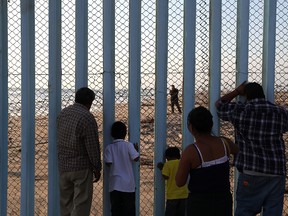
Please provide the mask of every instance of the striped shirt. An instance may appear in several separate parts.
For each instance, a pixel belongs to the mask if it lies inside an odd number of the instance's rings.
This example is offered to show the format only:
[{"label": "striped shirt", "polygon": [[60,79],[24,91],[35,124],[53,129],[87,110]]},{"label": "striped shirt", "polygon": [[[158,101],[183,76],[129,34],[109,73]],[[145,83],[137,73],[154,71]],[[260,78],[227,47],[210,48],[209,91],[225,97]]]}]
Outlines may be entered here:
[{"label": "striped shirt", "polygon": [[283,108],[272,103],[264,99],[257,98],[246,102],[247,103],[235,102],[229,102],[221,101],[217,109],[218,115],[220,119],[231,122],[234,126],[235,130],[235,141],[239,146],[240,152],[235,156],[234,164],[238,169],[239,171],[248,170],[261,173],[276,175],[285,175],[286,169],[285,146],[282,134],[288,131],[288,111]]},{"label": "striped shirt", "polygon": [[97,123],[92,113],[90,113],[87,107],[78,103],[76,103],[62,110],[57,118],[57,137],[58,157],[58,161],[59,171],[64,172],[78,171],[84,169],[90,168],[92,170],[101,170],[101,161],[99,140]]}]

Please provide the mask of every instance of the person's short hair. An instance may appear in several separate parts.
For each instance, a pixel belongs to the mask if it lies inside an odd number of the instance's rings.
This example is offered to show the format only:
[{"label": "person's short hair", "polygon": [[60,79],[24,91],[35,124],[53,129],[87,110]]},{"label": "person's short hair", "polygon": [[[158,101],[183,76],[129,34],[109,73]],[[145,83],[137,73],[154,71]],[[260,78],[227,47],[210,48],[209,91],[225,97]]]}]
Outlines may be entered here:
[{"label": "person's short hair", "polygon": [[79,89],[78,89],[75,95],[75,102],[78,103],[85,105],[87,104],[91,105],[93,101],[95,98],[95,94],[93,90],[92,90],[87,87],[83,87]]},{"label": "person's short hair", "polygon": [[194,128],[200,133],[211,133],[213,125],[213,117],[210,111],[206,108],[202,106],[199,106],[199,107],[192,109],[188,115],[187,120],[188,125],[191,124],[193,128]]},{"label": "person's short hair", "polygon": [[265,100],[265,95],[263,89],[261,85],[255,82],[250,82],[252,83],[247,83],[244,88],[244,93],[248,101],[249,100],[250,100],[258,98],[264,98]]},{"label": "person's short hair", "polygon": [[126,125],[122,122],[121,121],[117,121],[113,123],[111,129],[111,136],[115,139],[124,139],[127,134],[127,129]]},{"label": "person's short hair", "polygon": [[180,159],[180,151],[178,147],[174,146],[175,147],[168,147],[165,152],[165,157],[168,158],[168,157],[171,158],[176,158]]}]

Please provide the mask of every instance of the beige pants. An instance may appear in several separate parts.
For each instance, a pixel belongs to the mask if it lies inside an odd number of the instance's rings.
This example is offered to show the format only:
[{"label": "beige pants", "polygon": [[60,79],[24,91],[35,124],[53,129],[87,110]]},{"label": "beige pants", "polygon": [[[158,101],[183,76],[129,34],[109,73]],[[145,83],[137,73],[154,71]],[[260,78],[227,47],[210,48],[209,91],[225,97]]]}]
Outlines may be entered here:
[{"label": "beige pants", "polygon": [[61,216],[89,216],[92,201],[93,189],[93,172],[89,169],[82,170],[73,172],[60,172],[60,208]]}]

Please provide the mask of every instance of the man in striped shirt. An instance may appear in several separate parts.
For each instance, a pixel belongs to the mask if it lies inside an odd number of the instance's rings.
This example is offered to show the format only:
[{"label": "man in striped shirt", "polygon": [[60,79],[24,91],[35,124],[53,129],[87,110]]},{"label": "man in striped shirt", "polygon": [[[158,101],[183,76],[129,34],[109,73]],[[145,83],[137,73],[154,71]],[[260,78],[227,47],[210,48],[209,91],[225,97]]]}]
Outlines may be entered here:
[{"label": "man in striped shirt", "polygon": [[[235,141],[239,146],[240,152],[235,156],[234,165],[239,170],[239,175],[236,196],[237,205],[236,207],[235,216],[252,216],[263,211],[263,216],[282,216],[283,202],[285,187],[286,164],[285,151],[285,145],[282,134],[288,131],[288,114],[287,110],[266,100],[262,86],[257,83],[248,83],[244,82],[233,91],[228,93],[222,97],[216,102],[216,106],[219,118],[225,121],[229,121],[233,124],[235,131]],[[233,102],[232,100],[239,95],[246,96],[246,102]]]},{"label": "man in striped shirt", "polygon": [[61,216],[75,215],[88,216],[90,213],[93,191],[93,173],[94,175],[94,182],[99,181],[101,174],[100,172],[102,167],[101,162],[100,149],[97,123],[93,115],[89,110],[95,97],[95,93],[90,89],[86,87],[82,87],[76,92],[75,103],[63,109],[57,118],[57,136],[58,158],[58,163],[60,175],[60,206]]}]

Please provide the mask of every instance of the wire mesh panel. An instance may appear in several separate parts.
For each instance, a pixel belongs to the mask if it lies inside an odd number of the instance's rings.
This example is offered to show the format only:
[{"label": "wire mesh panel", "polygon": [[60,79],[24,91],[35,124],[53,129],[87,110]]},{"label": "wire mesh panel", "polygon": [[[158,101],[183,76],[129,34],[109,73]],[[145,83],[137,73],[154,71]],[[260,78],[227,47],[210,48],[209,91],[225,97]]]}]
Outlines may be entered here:
[{"label": "wire mesh panel", "polygon": [[142,1],[141,20],[141,110],[141,132],[140,141],[141,147],[140,170],[140,210],[140,215],[153,215],[154,186],[153,182],[154,176],[153,162],[154,148],[154,121],[155,89],[155,62],[156,48],[155,44],[156,26],[156,1]]},{"label": "wire mesh panel", "polygon": [[263,23],[264,5],[264,1],[252,1],[250,4],[249,25],[249,58],[248,62],[249,80],[253,80],[253,81],[261,83],[262,81],[262,56],[263,34]]},{"label": "wire mesh panel", "polygon": [[[288,42],[287,38],[288,32],[288,21],[287,23],[288,16],[287,12],[288,8],[288,1],[278,1],[277,4],[276,15],[276,30],[275,59],[275,103],[279,104],[283,106],[287,107],[288,97],[288,91],[287,87],[288,83],[288,52],[287,53]],[[288,187],[287,174],[286,176],[286,185],[284,199],[284,208],[283,215],[288,216]],[[284,136],[284,140],[286,145],[286,160],[288,157],[288,147],[287,149],[288,141],[287,132]],[[286,163],[287,165],[287,160]]]},{"label": "wire mesh panel", "polygon": [[196,10],[196,36],[195,59],[196,63],[195,86],[196,97],[195,101],[195,106],[202,105],[204,106],[208,104],[208,99],[207,94],[208,96],[209,76],[209,1],[197,1]]},{"label": "wire mesh panel", "polygon": [[[88,86],[93,89],[96,95],[95,100],[92,105],[91,109],[96,119],[98,125],[99,139],[101,148],[101,152],[103,152],[102,146],[103,142],[103,117],[102,113],[103,109],[103,94],[102,96],[103,88],[103,48],[103,23],[102,19],[103,15],[103,6],[102,1],[88,1]],[[103,173],[100,181],[94,184],[93,194],[93,198],[91,210],[91,215],[101,215],[103,211]]]},{"label": "wire mesh panel", "polygon": [[62,90],[63,88],[62,95],[63,107],[73,103],[74,95],[73,93],[75,89],[75,32],[75,3],[72,1],[62,1],[62,19],[61,23],[62,27],[61,36],[61,46],[62,53],[61,51],[62,59]]},{"label": "wire mesh panel", "polygon": [[287,15],[286,11],[288,10],[288,2],[286,1],[279,1],[277,5],[276,29],[276,45],[275,56],[276,54],[275,61],[275,82],[276,80],[275,87],[276,92],[275,95],[275,101],[280,104],[285,105],[287,104],[287,95],[284,93],[287,92],[287,87],[288,73],[287,75],[288,64],[287,60],[288,58],[288,54],[286,50],[288,46],[288,42],[285,36],[286,35],[287,37],[288,32],[287,25],[288,27],[287,20]]},{"label": "wire mesh panel", "polygon": [[[168,87],[167,114],[167,146],[178,146],[181,150],[181,141],[182,135],[181,130],[182,122],[181,118],[182,108],[183,70],[183,36],[184,16],[183,1],[171,1],[169,4],[168,32],[168,56],[167,77]],[[179,101],[180,113],[176,106],[172,109],[175,109],[173,113],[172,112],[171,95],[168,94],[170,90],[172,85],[179,90]]]},{"label": "wire mesh panel", "polygon": [[221,33],[222,31],[221,42],[221,49],[223,50],[221,54],[221,85],[223,89],[228,88],[234,85],[236,76],[235,69],[236,69],[235,64],[236,66],[236,45],[237,11],[237,2],[236,0],[234,1],[223,1],[222,10],[222,28]]},{"label": "wire mesh panel", "polygon": [[21,30],[20,7],[20,0],[15,2],[9,2],[8,5],[8,59],[9,63],[8,70],[9,94],[8,101],[9,105],[8,106],[9,111],[8,122],[8,137],[9,141],[8,146],[8,185],[7,204],[8,206],[7,211],[7,215],[20,215],[20,202],[21,180],[21,120]]},{"label": "wire mesh panel", "polygon": [[36,2],[35,5],[35,86],[35,148],[35,215],[42,215],[47,214],[47,208],[48,184],[48,123],[48,67],[48,35],[48,2]]}]

